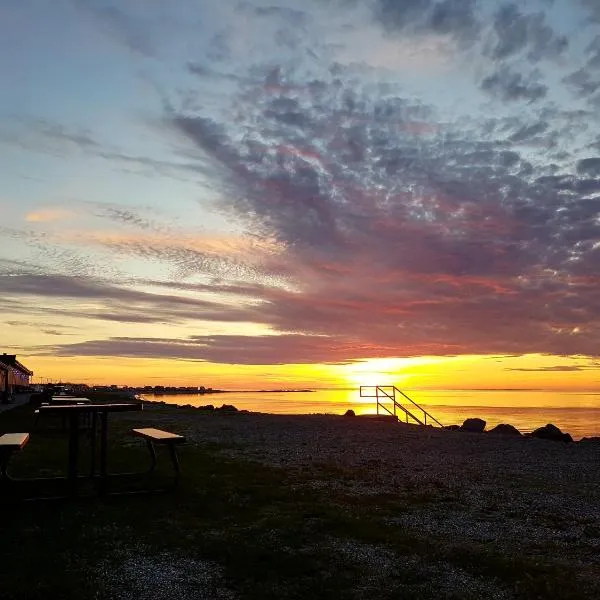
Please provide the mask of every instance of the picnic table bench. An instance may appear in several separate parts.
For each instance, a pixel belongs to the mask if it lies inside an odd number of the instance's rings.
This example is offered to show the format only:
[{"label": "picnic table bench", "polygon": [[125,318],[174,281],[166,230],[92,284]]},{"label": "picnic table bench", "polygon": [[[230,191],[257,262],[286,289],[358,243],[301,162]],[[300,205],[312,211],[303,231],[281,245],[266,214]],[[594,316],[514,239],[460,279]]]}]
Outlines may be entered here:
[{"label": "picnic table bench", "polygon": [[146,440],[151,457],[151,463],[150,472],[154,470],[157,462],[157,458],[155,444],[162,444],[168,447],[177,479],[180,473],[180,469],[176,446],[186,441],[184,436],[161,430],[153,428],[136,428],[132,430],[133,434]]},{"label": "picnic table bench", "polygon": [[6,433],[1,435],[0,436],[0,482],[4,482],[11,479],[7,471],[10,460],[14,454],[25,446],[29,440],[29,433]]}]

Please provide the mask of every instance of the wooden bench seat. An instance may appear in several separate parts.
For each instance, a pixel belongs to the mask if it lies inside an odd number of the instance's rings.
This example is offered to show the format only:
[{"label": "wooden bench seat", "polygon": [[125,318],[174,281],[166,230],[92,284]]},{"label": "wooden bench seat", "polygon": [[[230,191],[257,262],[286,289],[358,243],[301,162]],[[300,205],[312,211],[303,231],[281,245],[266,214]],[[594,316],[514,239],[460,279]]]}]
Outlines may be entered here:
[{"label": "wooden bench seat", "polygon": [[154,445],[157,444],[166,445],[169,450],[171,459],[175,472],[177,481],[180,473],[180,467],[177,453],[176,446],[185,442],[185,437],[181,435],[153,428],[136,428],[132,430],[133,434],[146,440],[151,457],[151,462],[150,472],[154,471],[157,461],[156,451]]},{"label": "wooden bench seat", "polygon": [[0,436],[0,449],[7,449],[13,451],[22,449],[26,445],[29,440],[30,433],[6,433],[1,435]]},{"label": "wooden bench seat", "polygon": [[153,428],[138,428],[131,431],[137,436],[152,440],[155,443],[179,444],[185,442],[185,437],[180,435],[157,429]]},{"label": "wooden bench seat", "polygon": [[26,445],[29,440],[29,433],[6,433],[1,435],[0,436],[0,482],[11,479],[7,472],[8,464],[14,453],[22,449]]}]

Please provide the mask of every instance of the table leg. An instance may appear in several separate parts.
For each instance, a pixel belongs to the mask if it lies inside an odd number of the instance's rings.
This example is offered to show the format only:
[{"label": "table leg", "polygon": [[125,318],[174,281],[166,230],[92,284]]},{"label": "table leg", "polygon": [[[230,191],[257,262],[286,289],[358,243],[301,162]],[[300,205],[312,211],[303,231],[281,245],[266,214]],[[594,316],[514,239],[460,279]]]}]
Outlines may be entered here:
[{"label": "table leg", "polygon": [[68,465],[67,476],[73,492],[76,492],[76,487],[78,472],[79,433],[79,420],[77,412],[73,411],[69,416],[69,438],[68,461]]},{"label": "table leg", "polygon": [[92,478],[95,474],[96,466],[96,448],[97,426],[97,413],[94,411],[91,416],[92,421],[91,430],[91,458],[90,475]]},{"label": "table leg", "polygon": [[107,419],[109,414],[105,411],[100,413],[101,432],[100,445],[100,494],[104,493],[106,485],[107,473],[107,457],[108,443],[107,436],[108,426]]}]

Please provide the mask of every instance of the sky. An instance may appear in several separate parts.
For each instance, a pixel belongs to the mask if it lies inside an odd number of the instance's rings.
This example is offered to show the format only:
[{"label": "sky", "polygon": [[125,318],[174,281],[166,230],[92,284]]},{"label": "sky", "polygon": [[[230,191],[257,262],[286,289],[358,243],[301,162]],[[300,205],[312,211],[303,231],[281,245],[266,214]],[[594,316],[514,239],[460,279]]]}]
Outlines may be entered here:
[{"label": "sky", "polygon": [[378,382],[430,387],[600,389],[600,4],[594,0],[529,0],[516,3],[488,0],[189,0],[4,0],[0,5],[0,291],[2,351],[14,353],[41,378],[95,383],[199,385],[228,388],[359,385]]}]

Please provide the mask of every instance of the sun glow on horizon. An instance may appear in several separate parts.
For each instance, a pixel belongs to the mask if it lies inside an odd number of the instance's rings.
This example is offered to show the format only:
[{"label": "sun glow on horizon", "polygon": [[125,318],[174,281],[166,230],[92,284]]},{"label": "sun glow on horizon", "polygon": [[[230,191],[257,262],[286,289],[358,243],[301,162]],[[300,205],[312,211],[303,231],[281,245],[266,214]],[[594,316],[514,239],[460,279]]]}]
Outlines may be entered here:
[{"label": "sun glow on horizon", "polygon": [[15,349],[26,366],[35,372],[34,381],[67,381],[93,384],[142,385],[201,385],[229,390],[300,389],[353,389],[357,391],[360,386],[393,385],[403,390],[501,390],[514,389],[584,391],[599,390],[598,363],[594,358],[580,356],[564,357],[545,355],[502,356],[428,356],[420,357],[368,359],[344,363],[285,364],[273,365],[224,364],[199,361],[148,358],[104,357],[71,357],[23,355]]},{"label": "sun glow on horizon", "polygon": [[369,359],[340,366],[338,375],[347,381],[350,387],[371,386],[402,386],[409,382],[412,376],[411,370],[417,367],[443,362],[444,358],[415,357],[413,358],[393,358]]}]

